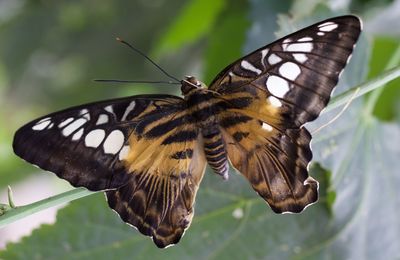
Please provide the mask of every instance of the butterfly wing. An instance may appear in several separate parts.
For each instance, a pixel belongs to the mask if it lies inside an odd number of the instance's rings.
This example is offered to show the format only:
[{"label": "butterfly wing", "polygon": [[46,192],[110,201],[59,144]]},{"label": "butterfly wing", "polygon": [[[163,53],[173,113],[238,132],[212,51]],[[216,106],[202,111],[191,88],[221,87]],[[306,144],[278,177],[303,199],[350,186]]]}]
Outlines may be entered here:
[{"label": "butterfly wing", "polygon": [[156,95],[154,96],[139,96],[94,103],[71,108],[48,115],[33,121],[20,128],[15,134],[13,144],[14,152],[23,159],[41,168],[55,173],[60,177],[67,180],[74,186],[82,186],[94,191],[116,188],[127,182],[126,171],[122,159],[128,150],[128,138],[135,126],[134,119],[147,111],[154,111],[156,103],[163,103],[162,107],[163,113],[175,114],[182,99],[172,96]]},{"label": "butterfly wing", "polygon": [[304,127],[297,129],[274,128],[277,126],[268,124],[256,117],[252,117],[243,113],[228,111],[220,115],[222,129],[221,130],[225,142],[228,155],[231,164],[249,180],[251,184],[258,194],[266,200],[270,206],[276,213],[291,212],[297,213],[302,211],[306,206],[316,201],[318,197],[318,182],[308,176],[307,166],[312,157],[310,146],[311,135]]},{"label": "butterfly wing", "polygon": [[[333,89],[337,83],[340,74],[350,57],[361,30],[360,20],[354,16],[342,16],[320,22],[278,40],[240,59],[224,69],[210,85],[210,89],[221,93],[221,99],[226,100],[226,110],[218,116],[226,144],[229,158],[233,166],[246,176],[256,190],[269,204],[275,212],[298,212],[317,200],[318,183],[308,175],[307,166],[312,157],[309,145],[312,135],[301,125],[315,119],[327,104]],[[247,105],[243,107],[244,100]]]},{"label": "butterfly wing", "polygon": [[126,159],[131,176],[127,184],[114,191],[107,191],[108,205],[115,210],[125,222],[129,223],[138,228],[141,233],[152,237],[156,245],[162,248],[178,242],[186,229],[190,225],[193,214],[193,206],[197,190],[204,173],[206,162],[203,149],[202,138],[197,128],[184,109],[172,115],[164,114],[156,123],[151,117],[136,126],[135,133],[130,138],[131,152]]},{"label": "butterfly wing", "polygon": [[198,131],[189,120],[181,98],[168,95],[146,95],[106,101],[75,107],[40,118],[24,126],[15,133],[13,146],[16,154],[31,163],[55,173],[75,186],[82,186],[92,190],[108,190],[107,195],[109,206],[116,210],[124,221],[138,228],[143,234],[153,236],[153,240],[159,247],[178,242],[184,231],[190,224],[193,213],[193,205],[198,186],[204,173],[205,160]]},{"label": "butterfly wing", "polygon": [[361,31],[361,21],[356,16],[342,16],[323,21],[291,34],[257,50],[231,64],[220,73],[210,85],[210,89],[217,91],[223,94],[231,94],[246,91],[246,86],[254,86],[268,92],[267,103],[280,107],[280,112],[288,127],[298,127],[316,118],[329,101],[332,91],[338,82],[339,76],[351,56],[352,51]]},{"label": "butterfly wing", "polygon": [[194,211],[193,207],[197,190],[204,173],[206,162],[204,154],[202,137],[185,109],[173,114],[164,114],[155,122],[151,115],[136,125],[134,133],[129,137],[129,143],[132,148],[126,159],[127,170],[130,174],[130,178],[126,184],[116,190],[106,191],[109,206],[115,210],[124,221],[138,228],[141,233],[152,237],[156,245],[161,248],[178,243],[185,230],[190,225]]}]

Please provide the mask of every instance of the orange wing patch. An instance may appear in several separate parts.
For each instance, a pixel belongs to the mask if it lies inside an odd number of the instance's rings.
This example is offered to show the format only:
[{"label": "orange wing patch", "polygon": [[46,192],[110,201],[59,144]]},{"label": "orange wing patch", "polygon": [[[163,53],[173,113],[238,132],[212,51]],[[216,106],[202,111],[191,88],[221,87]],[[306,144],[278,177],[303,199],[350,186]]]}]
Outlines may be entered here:
[{"label": "orange wing patch", "polygon": [[[138,228],[141,233],[152,237],[158,247],[164,247],[178,242],[183,234],[185,229],[189,227],[194,213],[193,205],[195,200],[196,193],[204,173],[206,162],[203,149],[202,138],[198,135],[193,126],[184,124],[174,129],[161,137],[148,139],[145,132],[140,136],[132,134],[129,140],[131,151],[125,159],[125,164],[131,175],[129,182],[124,186],[115,191],[107,191],[108,202],[111,208],[115,209],[124,221]],[[196,133],[194,139],[192,133]]]}]

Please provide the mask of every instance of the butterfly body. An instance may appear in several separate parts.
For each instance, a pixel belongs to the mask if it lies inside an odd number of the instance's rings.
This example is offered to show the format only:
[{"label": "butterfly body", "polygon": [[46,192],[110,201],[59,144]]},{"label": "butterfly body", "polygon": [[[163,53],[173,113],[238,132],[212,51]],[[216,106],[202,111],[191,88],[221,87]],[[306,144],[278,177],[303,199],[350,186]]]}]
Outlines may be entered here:
[{"label": "butterfly body", "polygon": [[219,73],[209,87],[192,76],[180,81],[183,98],[170,95],[141,95],[92,103],[70,108],[36,119],[22,127],[16,132],[13,144],[14,152],[27,161],[56,174],[77,187],[84,187],[94,191],[105,191],[109,206],[119,214],[123,221],[138,228],[139,232],[152,237],[157,247],[164,247],[178,242],[193,218],[195,197],[207,164],[216,173],[227,179],[229,164],[247,178],[253,188],[269,205],[275,213],[297,213],[318,200],[318,182],[308,175],[308,165],[312,158],[310,145],[311,135],[303,125],[315,119],[326,105],[344,67],[350,57],[361,30],[360,20],[354,16],[341,16],[322,21],[287,36],[263,47],[234,62]]},{"label": "butterfly body", "polygon": [[209,90],[204,83],[200,82],[195,78],[189,75],[185,80],[182,81],[182,93],[186,102],[185,106],[189,112],[190,117],[189,121],[193,120],[203,139],[203,152],[204,150],[206,160],[214,172],[226,179],[228,178],[228,173],[229,167],[227,155],[224,142],[218,120],[218,115],[228,104],[224,100],[219,97],[218,93]]}]

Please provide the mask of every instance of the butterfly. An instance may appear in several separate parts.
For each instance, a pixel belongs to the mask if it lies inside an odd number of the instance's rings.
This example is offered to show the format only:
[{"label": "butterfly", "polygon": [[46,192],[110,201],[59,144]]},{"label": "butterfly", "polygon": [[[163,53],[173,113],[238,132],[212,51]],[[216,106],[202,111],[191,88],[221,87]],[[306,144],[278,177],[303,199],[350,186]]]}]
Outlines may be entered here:
[{"label": "butterfly", "polygon": [[92,191],[105,191],[109,206],[118,213],[123,221],[135,227],[144,235],[151,236],[155,244],[161,248],[178,243],[193,218],[195,197],[207,165],[217,174],[227,179],[230,165],[247,178],[253,188],[269,205],[275,213],[298,212],[318,200],[318,182],[309,176],[307,167],[312,158],[310,146],[311,135],[303,125],[315,119],[326,106],[341,73],[348,61],[361,31],[361,22],[358,17],[347,15],[322,21],[277,40],[235,61],[218,74],[208,87],[194,77],[188,76],[180,81],[183,98],[171,95],[140,95],[92,103],[70,108],[44,116],[25,125],[16,132],[13,143],[14,152],[25,160],[66,180],[75,187],[84,187]]}]

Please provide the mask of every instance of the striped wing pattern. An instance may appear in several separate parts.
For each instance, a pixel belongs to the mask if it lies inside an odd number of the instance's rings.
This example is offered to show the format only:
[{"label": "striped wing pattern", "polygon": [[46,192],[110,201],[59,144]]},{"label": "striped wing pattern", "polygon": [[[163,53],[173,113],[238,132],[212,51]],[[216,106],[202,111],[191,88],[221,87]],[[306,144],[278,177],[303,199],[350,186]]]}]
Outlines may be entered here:
[{"label": "striped wing pattern", "polygon": [[210,89],[223,93],[223,98],[236,97],[247,97],[253,101],[250,106],[241,109],[229,108],[222,112],[219,116],[229,158],[233,166],[247,178],[259,195],[263,197],[275,212],[300,212],[308,205],[316,201],[318,197],[318,183],[308,175],[307,166],[312,157],[310,146],[311,134],[303,127],[304,123],[314,120],[327,104],[341,72],[347,63],[350,57],[361,30],[360,20],[353,16],[343,16],[323,21],[287,36],[259,49],[228,66],[211,84]]},{"label": "striped wing pattern", "polygon": [[318,199],[318,182],[309,176],[307,168],[312,156],[310,146],[311,134],[302,126],[307,122],[314,120],[326,105],[342,71],[350,57],[361,30],[360,20],[353,16],[343,16],[326,20],[289,35],[255,51],[231,64],[218,75],[208,88],[191,76],[180,82],[184,99],[169,95],[141,95],[93,103],[71,108],[42,117],[23,126],[16,132],[13,143],[15,153],[27,161],[45,170],[53,172],[77,187],[85,187],[93,191],[105,191],[109,206],[116,211],[125,222],[136,227],[142,233],[152,237],[155,244],[161,248],[177,243],[191,223],[195,198],[207,161],[214,172],[228,179],[229,162],[248,179],[256,192],[265,199],[276,213],[299,212]]}]

